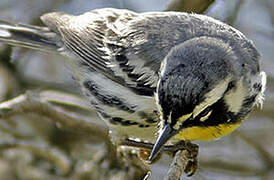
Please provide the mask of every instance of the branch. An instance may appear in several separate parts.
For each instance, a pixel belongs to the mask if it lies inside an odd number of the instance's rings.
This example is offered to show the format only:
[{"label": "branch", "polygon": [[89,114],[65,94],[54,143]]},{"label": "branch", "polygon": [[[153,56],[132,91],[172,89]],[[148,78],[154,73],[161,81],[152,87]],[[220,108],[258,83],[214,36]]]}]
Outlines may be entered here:
[{"label": "branch", "polygon": [[[198,162],[197,158],[199,149],[198,145],[191,143],[187,141],[181,141],[177,143],[178,144],[163,146],[162,151],[169,153],[175,154],[172,164],[171,163],[167,176],[164,178],[167,180],[175,180],[179,179],[179,178],[183,172],[187,174],[188,176],[192,176],[196,171],[198,167]],[[137,147],[143,149],[145,149],[151,151],[153,147],[153,144],[149,143],[132,141],[132,140],[127,139],[122,142],[121,141],[121,145],[126,146]],[[145,153],[145,155],[144,155],[139,154],[143,159],[148,160],[148,156],[145,156],[150,153]]]},{"label": "branch", "polygon": [[165,180],[178,180],[184,171],[188,176],[192,176],[195,172],[197,168],[197,153],[194,153],[187,150],[181,150],[177,151],[174,158],[173,157],[173,161],[165,178]]}]

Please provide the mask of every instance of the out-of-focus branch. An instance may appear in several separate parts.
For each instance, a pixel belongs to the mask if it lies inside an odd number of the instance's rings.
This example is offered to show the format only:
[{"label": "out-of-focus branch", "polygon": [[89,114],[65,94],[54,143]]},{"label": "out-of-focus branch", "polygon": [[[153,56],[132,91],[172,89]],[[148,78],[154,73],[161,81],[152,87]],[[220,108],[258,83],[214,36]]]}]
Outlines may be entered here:
[{"label": "out-of-focus branch", "polygon": [[14,76],[4,65],[0,64],[0,102],[8,98],[18,90],[19,88],[18,82],[17,82],[15,77]]},{"label": "out-of-focus branch", "polygon": [[[74,112],[70,112],[60,107],[51,105],[48,98],[43,97],[43,93],[37,93],[29,91],[27,93],[19,96],[15,98],[0,104],[0,118],[8,118],[14,115],[21,114],[35,113],[49,118],[57,123],[59,123],[62,127],[73,130],[80,130],[80,132],[93,134],[101,137],[105,140],[108,136],[108,131],[106,127],[97,124],[93,122],[92,118],[79,113]],[[40,98],[40,94],[42,95]]]},{"label": "out-of-focus branch", "polygon": [[212,3],[214,3],[215,0],[172,0],[168,6],[166,10],[167,11],[178,11],[189,12],[198,13],[200,14],[206,11]]},{"label": "out-of-focus branch", "polygon": [[[30,165],[25,165],[19,166],[22,164],[17,164],[15,165],[16,171],[15,170],[17,178],[18,177],[20,177],[20,179],[24,179],[47,180],[66,180],[69,178],[62,177],[57,175],[53,175],[48,173],[40,168],[36,166],[35,167]],[[13,165],[13,163],[10,164]]]},{"label": "out-of-focus branch", "polygon": [[[260,107],[256,108],[255,109],[254,114],[257,116],[267,117],[273,119],[274,121],[274,115],[273,111],[274,107],[274,96],[270,94],[273,92],[271,92],[264,101],[262,109]],[[268,84],[270,84],[272,83],[268,81]],[[267,87],[270,89],[271,89],[271,87]]]},{"label": "out-of-focus branch", "polygon": [[244,3],[244,0],[239,0],[236,2],[235,9],[234,8],[233,12],[230,16],[225,19],[225,22],[231,25],[233,25],[236,20],[238,16],[238,14],[240,10]]},{"label": "out-of-focus branch", "polygon": [[270,13],[272,24],[274,27],[274,5],[273,0],[266,0],[265,2],[264,0],[266,8],[268,8],[268,12]]},{"label": "out-of-focus branch", "polygon": [[110,159],[115,162],[116,150],[111,141],[108,135],[108,131],[107,127],[94,122],[94,118],[90,117],[90,115],[85,115],[82,113],[72,112],[63,108],[59,106],[55,106],[51,103],[62,104],[61,99],[62,99],[64,105],[69,105],[75,108],[79,108],[83,110],[87,110],[86,102],[81,99],[71,95],[70,96],[63,93],[58,93],[53,91],[35,92],[28,91],[27,93],[19,96],[15,98],[0,104],[0,118],[7,119],[13,115],[24,114],[37,114],[42,116],[47,117],[55,123],[66,129],[72,130],[90,135],[86,137],[89,137],[91,135],[102,140],[107,145],[109,152]]},{"label": "out-of-focus branch", "polygon": [[237,137],[239,137],[247,143],[254,149],[256,150],[261,157],[264,162],[265,165],[270,167],[274,165],[274,160],[272,156],[261,146],[250,138],[249,138],[243,133],[239,131],[234,132],[239,136]]},{"label": "out-of-focus branch", "polygon": [[[111,176],[120,177],[118,179],[124,179],[131,174],[137,177],[142,177],[148,170],[141,160],[135,155],[127,157],[124,152],[117,153],[116,148],[112,143],[108,135],[108,130],[105,126],[95,122],[95,118],[91,116],[89,105],[82,98],[78,98],[75,96],[64,93],[60,93],[53,91],[34,92],[30,91],[25,94],[19,96],[15,98],[0,104],[0,118],[4,123],[3,127],[7,132],[6,124],[13,116],[33,114],[37,114],[41,117],[46,117],[53,122],[60,124],[61,127],[86,134],[87,139],[92,136],[102,141],[106,143],[107,147],[107,155],[105,150],[98,151],[103,154],[99,160],[94,160],[92,171],[98,171],[98,177],[108,177],[109,180]],[[52,163],[62,168],[61,164],[53,155],[52,151],[56,152],[53,147],[52,149],[45,147],[36,146],[36,144],[26,143],[22,140],[12,140],[4,141],[1,145],[3,149],[21,147],[30,151],[34,154],[47,156]],[[115,170],[115,168],[127,167],[127,169],[120,169],[120,171]],[[113,169],[113,171],[107,172],[108,168]],[[67,172],[65,167],[61,172]],[[99,171],[101,165],[105,167]],[[64,159],[62,155],[58,158]],[[13,134],[13,132],[8,132],[9,134]],[[125,156],[126,161],[123,160]],[[85,172],[78,172],[81,174]],[[18,136],[20,139],[20,133]]]},{"label": "out-of-focus branch", "polygon": [[0,131],[8,134],[13,135],[11,136],[18,139],[22,139],[27,137],[23,135],[16,130],[18,129],[16,129],[7,122],[5,121],[0,120]]},{"label": "out-of-focus branch", "polygon": [[28,141],[14,140],[11,140],[7,141],[0,141],[0,148],[1,150],[11,148],[21,148],[26,149],[30,151],[34,154],[40,157],[42,157],[50,161],[54,164],[58,166],[58,168],[63,175],[67,174],[71,168],[71,164],[72,166],[70,159],[64,153],[57,149],[49,146],[45,144],[29,142]]},{"label": "out-of-focus branch", "polygon": [[218,160],[205,161],[201,159],[200,160],[199,166],[202,167],[203,167],[203,169],[208,171],[209,170],[217,172],[228,172],[236,174],[243,176],[252,176],[260,174],[260,172],[263,172],[263,170],[256,168],[248,166],[245,165],[247,164],[243,164],[231,163]]},{"label": "out-of-focus branch", "polygon": [[4,46],[6,47],[0,47],[0,103],[3,99],[4,100],[17,91],[18,91],[19,87],[19,83],[17,81],[16,73],[13,72],[15,68],[11,63],[9,63],[11,51],[11,47],[9,46]]},{"label": "out-of-focus branch", "polygon": [[265,166],[261,168],[256,168],[251,166],[245,165],[247,164],[231,163],[213,160],[209,161],[205,161],[201,160],[200,163],[202,167],[206,167],[206,169],[211,169],[217,171],[228,171],[246,176],[263,175],[267,173],[273,169],[274,161],[273,157],[259,144],[254,141],[246,136],[241,132],[237,130],[233,133],[238,137],[245,141],[247,144],[251,146],[250,148],[256,150],[261,158]]}]

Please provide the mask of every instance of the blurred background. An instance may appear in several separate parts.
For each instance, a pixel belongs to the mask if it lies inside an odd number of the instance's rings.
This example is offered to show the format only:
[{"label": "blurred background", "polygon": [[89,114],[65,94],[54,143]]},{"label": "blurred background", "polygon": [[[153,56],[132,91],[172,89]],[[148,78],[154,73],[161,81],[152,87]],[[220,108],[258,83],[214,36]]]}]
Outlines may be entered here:
[{"label": "blurred background", "polygon": [[[79,92],[78,85],[74,82],[70,73],[63,64],[64,57],[59,55],[19,48],[13,48],[0,43],[0,179],[96,179],[140,179],[145,168],[129,172],[129,168],[121,168],[121,171],[110,169],[105,157],[108,147],[102,142],[106,142],[107,130],[103,123],[98,118],[95,112],[89,109],[88,105]],[[262,68],[267,74],[267,87],[263,109],[257,108],[240,128],[230,135],[214,142],[197,142],[200,147],[198,172],[192,177],[182,177],[183,179],[196,180],[274,180],[274,50],[274,0],[176,0],[172,1],[160,0],[60,0],[0,0],[0,19],[5,20],[42,25],[38,17],[44,13],[54,11],[62,11],[74,14],[79,14],[93,9],[108,7],[129,9],[138,12],[172,10],[203,13],[225,22],[240,30],[253,41],[261,54]],[[160,161],[152,166],[152,179],[162,179],[168,170],[168,165],[171,161],[170,157],[163,155]]]}]

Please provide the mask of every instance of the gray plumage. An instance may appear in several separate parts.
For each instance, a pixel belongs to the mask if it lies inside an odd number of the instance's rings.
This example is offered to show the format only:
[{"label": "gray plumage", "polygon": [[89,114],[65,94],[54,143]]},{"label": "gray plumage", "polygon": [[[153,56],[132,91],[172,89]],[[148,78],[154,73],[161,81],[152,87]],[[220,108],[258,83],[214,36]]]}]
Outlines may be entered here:
[{"label": "gray plumage", "polygon": [[[159,122],[176,124],[176,119],[184,114],[191,112],[207,98],[214,103],[223,98],[225,94],[232,89],[235,94],[243,94],[242,101],[237,103],[241,105],[250,98],[254,96],[254,100],[249,103],[242,109],[236,109],[240,112],[232,112],[231,118],[238,122],[241,112],[241,117],[246,116],[257,102],[262,99],[265,83],[265,76],[260,74],[259,55],[252,42],[236,29],[212,18],[201,15],[176,12],[165,12],[135,13],[131,11],[107,8],[94,10],[78,16],[69,15],[64,13],[51,13],[43,15],[41,19],[47,27],[26,26],[0,22],[0,41],[45,50],[54,50],[69,57],[67,64],[71,69],[75,77],[81,85],[84,93],[89,99],[92,105],[109,125],[116,137],[133,138],[149,141],[155,141]],[[205,96],[209,93],[224,79],[229,79],[219,86],[226,89],[213,100]],[[239,92],[238,81],[243,81],[248,91]],[[233,109],[230,105],[225,105],[226,110]],[[224,118],[221,123],[228,120]],[[230,101],[224,99],[225,103]],[[196,111],[203,111],[202,108]]]}]

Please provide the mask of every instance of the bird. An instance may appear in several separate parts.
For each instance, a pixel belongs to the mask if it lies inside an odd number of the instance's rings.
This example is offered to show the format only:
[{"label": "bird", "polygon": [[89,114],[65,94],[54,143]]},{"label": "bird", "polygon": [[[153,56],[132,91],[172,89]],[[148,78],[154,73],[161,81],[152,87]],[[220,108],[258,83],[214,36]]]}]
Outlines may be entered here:
[{"label": "bird", "polygon": [[101,119],[105,121],[109,127],[111,136],[114,140],[129,139],[146,142],[150,142],[154,144],[150,157],[151,162],[164,146],[182,141],[214,140],[229,134],[241,125],[256,105],[262,105],[266,83],[266,75],[260,66],[260,54],[251,40],[250,40],[238,30],[224,23],[209,16],[191,13],[177,12],[148,12],[138,13],[124,9],[105,8],[93,10],[79,15],[72,15],[61,12],[52,12],[40,16],[44,26],[37,26],[0,21],[0,42],[50,52],[56,52],[68,57],[65,62],[91,105],[98,113]]}]

